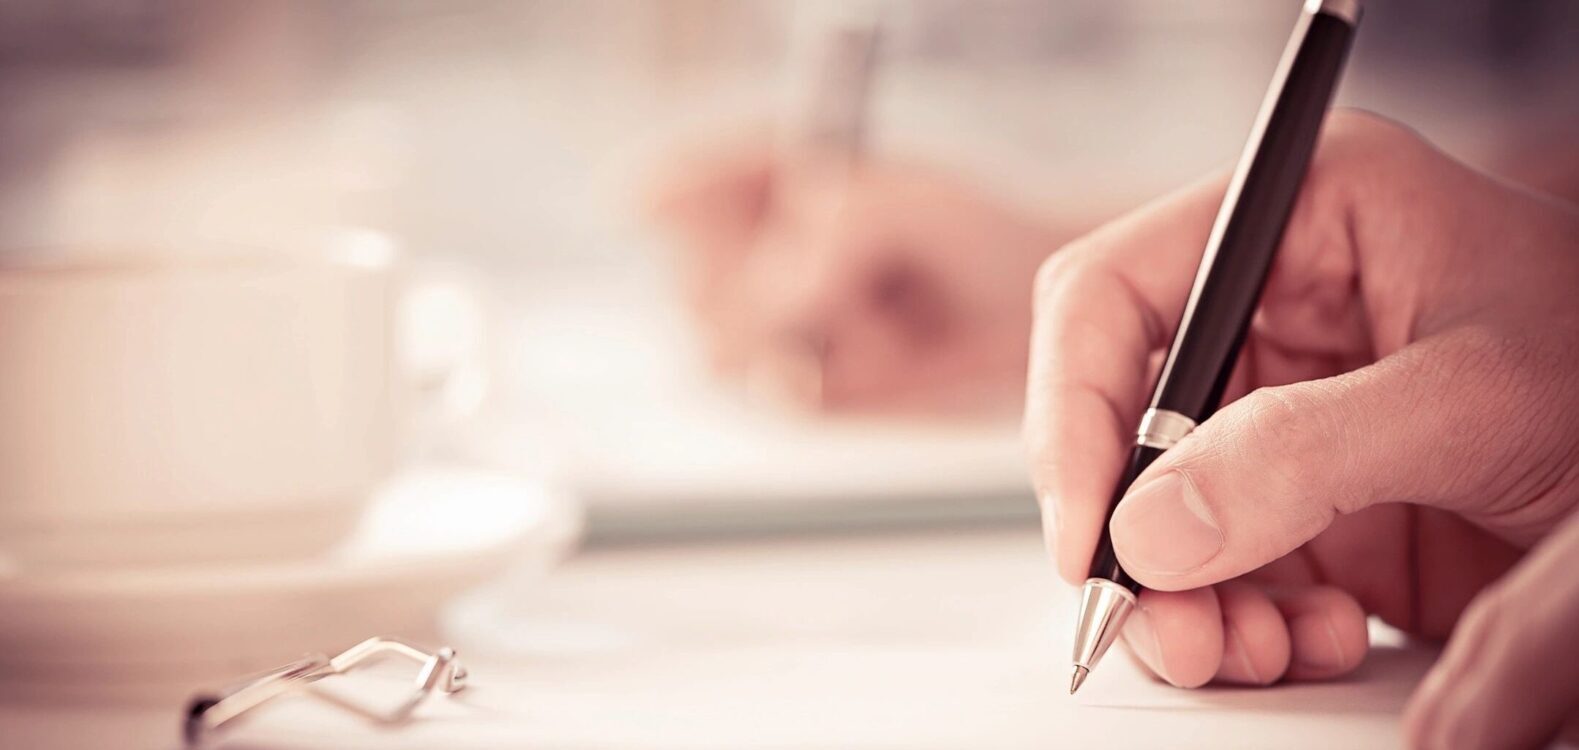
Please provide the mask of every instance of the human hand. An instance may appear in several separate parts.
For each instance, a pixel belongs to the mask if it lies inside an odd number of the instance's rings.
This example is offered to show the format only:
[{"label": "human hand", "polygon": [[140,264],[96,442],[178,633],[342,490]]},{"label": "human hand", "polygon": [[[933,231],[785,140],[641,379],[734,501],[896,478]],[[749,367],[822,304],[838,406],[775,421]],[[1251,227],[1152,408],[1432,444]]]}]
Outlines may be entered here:
[{"label": "human hand", "polygon": [[1506,576],[1476,597],[1461,618],[1442,657],[1419,686],[1405,713],[1405,727],[1411,746],[1427,748],[1520,747],[1544,745],[1579,704],[1579,668],[1575,667],[1574,645],[1579,641],[1579,532],[1579,513],[1573,513]]},{"label": "human hand", "polygon": [[[1351,671],[1365,656],[1367,612],[1421,637],[1445,638],[1476,595],[1518,563],[1526,550],[1574,514],[1579,498],[1579,315],[1579,216],[1572,207],[1495,182],[1449,159],[1397,125],[1342,112],[1331,117],[1291,218],[1222,409],[1154,463],[1116,507],[1110,526],[1124,568],[1147,587],[1123,637],[1130,651],[1161,678],[1180,686],[1329,678]],[[1060,574],[1073,584],[1084,580],[1123,456],[1191,285],[1226,180],[1216,179],[1174,194],[1059,251],[1039,276],[1026,423],[1035,483]],[[1487,683],[1423,688],[1410,712],[1410,737],[1428,747],[1469,716],[1463,690],[1476,691],[1480,707],[1514,702],[1485,694],[1518,686],[1489,678]],[[1536,743],[1579,699],[1572,674],[1557,698],[1517,702],[1520,718],[1484,724],[1488,744]],[[1525,590],[1574,546],[1568,533],[1554,537],[1493,591]],[[1547,614],[1524,646],[1563,654],[1575,638],[1572,609]],[[1442,669],[1486,661],[1453,654],[1487,648],[1468,631],[1452,643]],[[1511,630],[1521,626],[1503,612],[1493,619]]]},{"label": "human hand", "polygon": [[[686,298],[700,323],[716,368],[722,373],[772,379],[803,405],[827,410],[961,412],[1016,406],[1023,390],[1034,268],[1064,238],[1058,231],[998,205],[978,191],[938,171],[912,165],[867,160],[850,171],[816,168],[816,154],[792,163],[759,139],[682,157],[658,179],[650,201],[652,216],[676,246]],[[806,360],[816,368],[816,383],[804,382]]]}]

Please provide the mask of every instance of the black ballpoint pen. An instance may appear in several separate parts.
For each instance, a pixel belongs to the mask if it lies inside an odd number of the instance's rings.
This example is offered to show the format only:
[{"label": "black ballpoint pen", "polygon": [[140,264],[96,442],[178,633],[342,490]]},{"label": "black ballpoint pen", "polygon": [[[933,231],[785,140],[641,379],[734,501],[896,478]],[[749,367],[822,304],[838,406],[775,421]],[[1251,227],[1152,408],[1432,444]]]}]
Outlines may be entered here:
[{"label": "black ballpoint pen", "polygon": [[[1212,414],[1218,407],[1310,160],[1322,122],[1341,73],[1361,13],[1360,0],[1307,0],[1280,62],[1216,218],[1174,340],[1138,430],[1136,441],[1109,505],[1108,517],[1135,479],[1162,454]],[[1082,594],[1072,661],[1074,668],[1069,692],[1076,691],[1115,639],[1135,604],[1140,585],[1121,568],[1105,521]]]}]

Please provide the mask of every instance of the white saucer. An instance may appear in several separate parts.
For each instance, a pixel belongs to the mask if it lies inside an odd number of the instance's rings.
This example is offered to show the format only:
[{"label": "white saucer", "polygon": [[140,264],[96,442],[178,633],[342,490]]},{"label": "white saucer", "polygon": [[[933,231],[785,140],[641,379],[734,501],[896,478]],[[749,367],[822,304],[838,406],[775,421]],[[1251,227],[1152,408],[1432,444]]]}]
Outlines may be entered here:
[{"label": "white saucer", "polygon": [[312,651],[335,651],[375,634],[433,640],[439,606],[457,593],[508,570],[527,574],[544,569],[568,553],[581,533],[581,511],[566,498],[538,484],[495,473],[467,469],[425,468],[396,477],[378,492],[355,531],[339,545],[318,557],[268,562],[211,563],[198,566],[127,567],[0,573],[0,695],[167,700]]}]

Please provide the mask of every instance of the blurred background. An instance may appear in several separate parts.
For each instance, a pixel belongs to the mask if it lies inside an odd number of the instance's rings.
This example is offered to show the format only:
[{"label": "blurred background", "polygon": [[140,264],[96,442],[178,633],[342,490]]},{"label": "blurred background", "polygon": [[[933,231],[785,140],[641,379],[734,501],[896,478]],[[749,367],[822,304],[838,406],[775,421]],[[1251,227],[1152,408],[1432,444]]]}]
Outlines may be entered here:
[{"label": "blurred background", "polygon": [[[423,623],[456,592],[501,573],[528,547],[538,571],[574,548],[769,533],[1035,524],[1016,433],[1032,272],[1064,240],[1236,158],[1300,3],[1241,0],[919,0],[867,5],[730,0],[187,2],[179,0],[0,0],[0,306],[0,360],[37,363],[0,380],[1,463],[26,477],[0,486],[1,516],[15,521],[0,543],[0,630],[10,645],[54,644],[88,674],[96,663],[143,664],[190,637],[141,618],[142,656],[109,646],[111,625],[63,637],[58,624],[142,604],[204,622],[224,580],[180,577],[196,562],[219,560],[258,579],[236,602],[289,596],[312,619],[358,591],[393,623]],[[1404,121],[1466,162],[1561,195],[1579,194],[1578,4],[1556,0],[1381,0],[1371,3],[1338,99]],[[239,526],[257,533],[208,548],[176,533]],[[138,497],[121,481],[72,485],[74,475],[163,477]],[[332,496],[345,513],[315,521],[280,514]],[[39,650],[0,676],[40,673],[59,663]],[[221,465],[253,487],[288,475],[267,497],[213,476]],[[877,266],[842,292],[840,267]],[[232,637],[209,644],[211,662],[237,649]],[[842,294],[860,298],[854,312],[829,313]],[[304,643],[331,638],[303,622]],[[398,590],[429,592],[391,606]]]},{"label": "blurred background", "polygon": [[[441,324],[412,346],[430,358],[461,347],[486,360],[487,400],[463,434],[429,441],[431,449],[485,453],[494,460],[563,468],[592,496],[594,516],[612,532],[653,522],[622,523],[614,504],[637,514],[644,499],[732,501],[743,495],[781,496],[785,479],[816,481],[828,471],[860,472],[843,450],[802,444],[803,432],[720,401],[703,364],[706,345],[682,316],[675,270],[642,206],[654,169],[706,170],[674,156],[679,144],[784,128],[811,62],[796,50],[837,4],[694,0],[650,2],[451,2],[215,3],[8,0],[0,8],[0,253],[28,249],[248,247],[274,252],[333,242],[381,243],[417,265],[435,266],[486,303],[487,328],[456,342]],[[871,160],[910,160],[985,189],[994,199],[1052,227],[1045,250],[1106,218],[1229,162],[1237,151],[1299,4],[1212,0],[1192,3],[998,0],[966,3],[937,0],[882,5],[880,41],[865,108],[863,149]],[[1572,140],[1576,14],[1569,2],[1392,2],[1371,6],[1340,99],[1400,119],[1477,166],[1557,182],[1563,172],[1521,150]],[[1009,440],[954,429],[944,440],[969,444],[960,471],[1001,472],[998,482],[968,487],[1001,496],[1020,489]],[[859,496],[929,494],[930,479],[895,491],[886,475],[860,487]],[[816,468],[778,476],[779,452],[793,448]],[[864,424],[847,441],[870,447]],[[907,460],[878,450],[871,461]]]}]

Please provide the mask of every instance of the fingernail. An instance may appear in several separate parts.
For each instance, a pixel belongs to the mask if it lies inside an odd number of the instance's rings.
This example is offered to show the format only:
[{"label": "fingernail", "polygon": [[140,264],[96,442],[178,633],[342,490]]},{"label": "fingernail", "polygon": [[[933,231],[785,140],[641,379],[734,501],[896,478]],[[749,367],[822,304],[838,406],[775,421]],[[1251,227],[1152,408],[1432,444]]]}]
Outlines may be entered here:
[{"label": "fingernail", "polygon": [[1290,635],[1294,645],[1295,664],[1310,676],[1316,676],[1308,673],[1326,673],[1344,668],[1347,660],[1330,618],[1321,614],[1308,614],[1295,617],[1289,623]]},{"label": "fingernail", "polygon": [[1193,484],[1177,471],[1170,471],[1133,490],[1123,499],[1113,515],[1114,540],[1124,564],[1134,569],[1168,575],[1184,574],[1198,568],[1213,558],[1223,548],[1224,538]]},{"label": "fingernail", "polygon": [[1059,531],[1059,522],[1053,498],[1050,494],[1042,494],[1040,501],[1040,514],[1044,541],[1047,550],[1055,561],[1057,558],[1057,548],[1056,544]]},{"label": "fingernail", "polygon": [[1162,661],[1160,643],[1154,629],[1151,624],[1149,615],[1144,608],[1137,607],[1124,624],[1123,637],[1136,657],[1149,668],[1155,672],[1160,679],[1171,682],[1167,676],[1165,666]]},{"label": "fingernail", "polygon": [[1041,494],[1040,507],[1044,528],[1048,533],[1055,536],[1062,531],[1062,523],[1054,495],[1049,492]]},{"label": "fingernail", "polygon": [[1236,628],[1229,624],[1226,629],[1227,636],[1223,658],[1223,674],[1230,679],[1258,685],[1267,684],[1252,660]]}]

